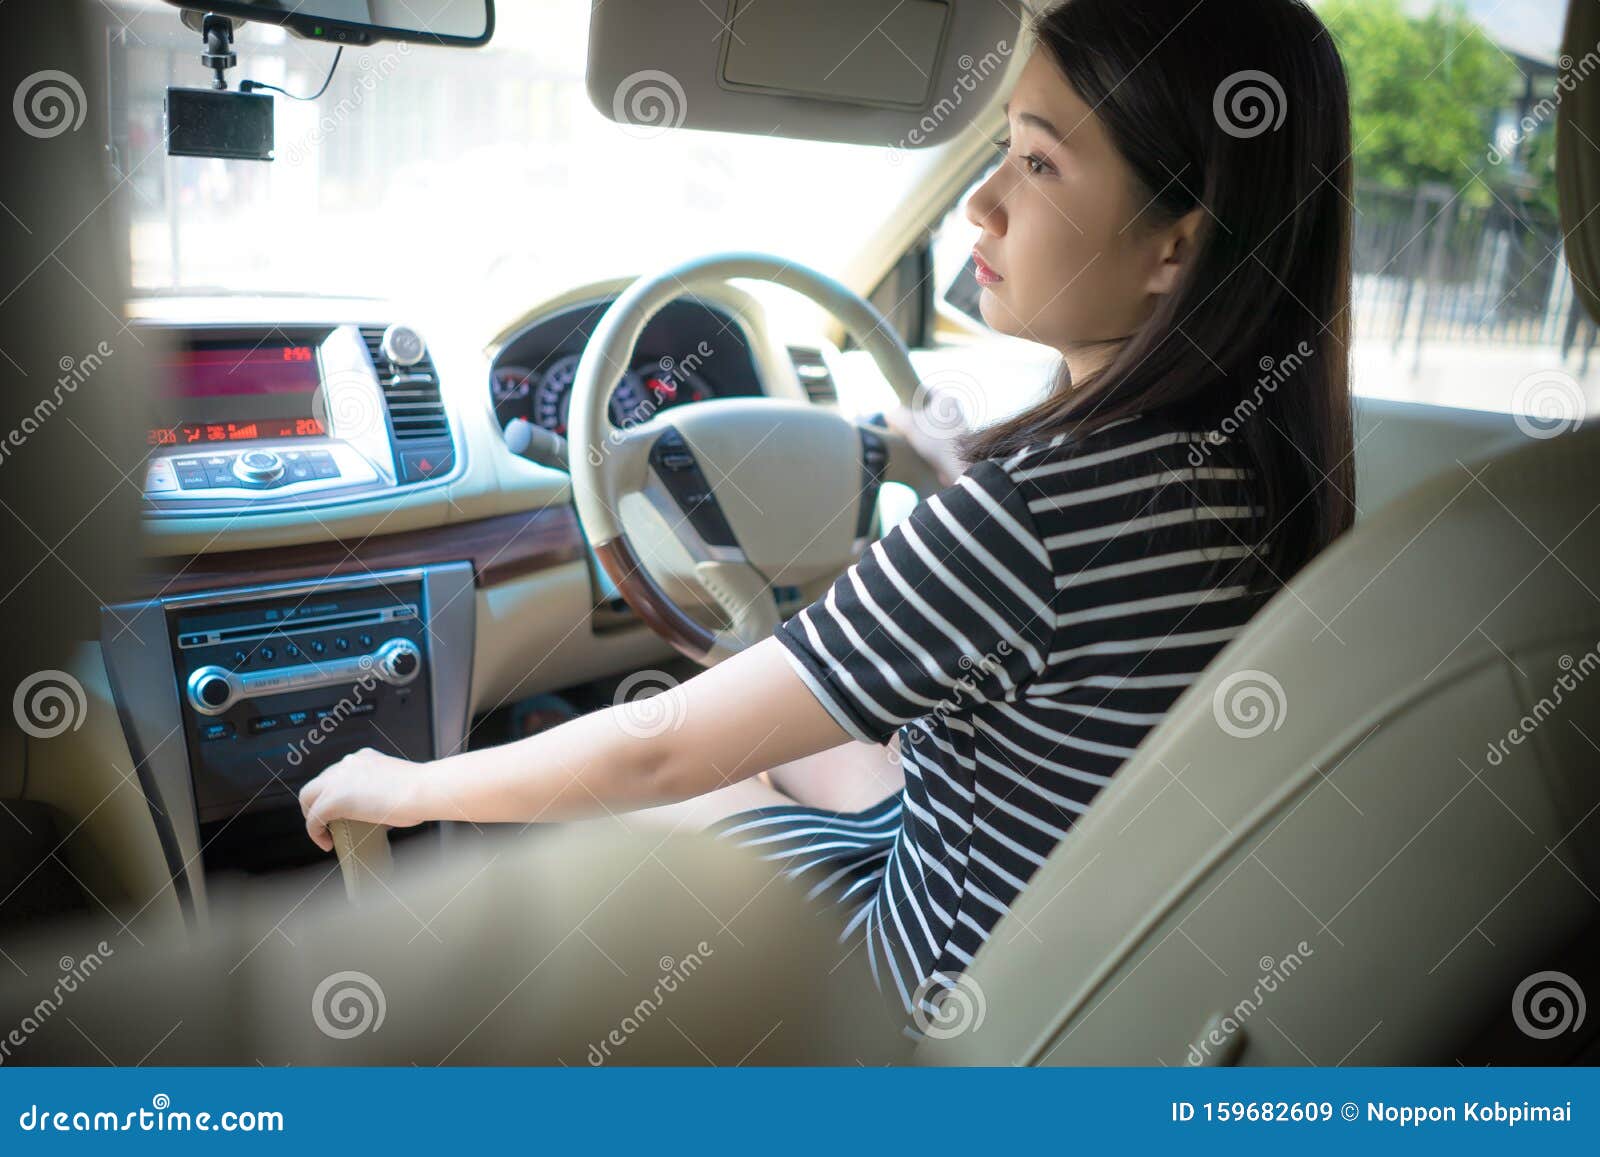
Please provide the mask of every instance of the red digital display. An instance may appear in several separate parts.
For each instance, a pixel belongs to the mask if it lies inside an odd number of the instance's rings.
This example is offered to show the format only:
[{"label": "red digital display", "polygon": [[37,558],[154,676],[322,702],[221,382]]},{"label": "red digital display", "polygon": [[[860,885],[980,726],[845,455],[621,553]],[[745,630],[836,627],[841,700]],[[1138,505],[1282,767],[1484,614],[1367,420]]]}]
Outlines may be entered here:
[{"label": "red digital display", "polygon": [[315,418],[290,418],[201,424],[197,423],[183,423],[173,427],[151,429],[148,444],[156,446],[180,446],[251,440],[322,436],[327,432],[320,421]]},{"label": "red digital display", "polygon": [[242,441],[324,436],[328,431],[314,413],[313,403],[321,378],[314,347],[304,344],[199,341],[179,351],[165,365],[161,385],[171,423],[148,430],[148,445],[177,447]]}]

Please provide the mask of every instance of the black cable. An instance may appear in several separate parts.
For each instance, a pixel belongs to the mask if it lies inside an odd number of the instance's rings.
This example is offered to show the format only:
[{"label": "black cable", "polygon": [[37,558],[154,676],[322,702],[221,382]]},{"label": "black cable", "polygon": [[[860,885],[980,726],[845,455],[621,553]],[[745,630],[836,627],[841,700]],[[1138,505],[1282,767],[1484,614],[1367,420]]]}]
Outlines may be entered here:
[{"label": "black cable", "polygon": [[245,94],[257,89],[269,89],[280,93],[291,99],[306,101],[315,101],[327,90],[342,55],[343,46],[339,46],[336,51],[328,75],[317,92],[308,97],[297,96],[278,86],[248,79],[242,80],[240,84],[240,91]]}]

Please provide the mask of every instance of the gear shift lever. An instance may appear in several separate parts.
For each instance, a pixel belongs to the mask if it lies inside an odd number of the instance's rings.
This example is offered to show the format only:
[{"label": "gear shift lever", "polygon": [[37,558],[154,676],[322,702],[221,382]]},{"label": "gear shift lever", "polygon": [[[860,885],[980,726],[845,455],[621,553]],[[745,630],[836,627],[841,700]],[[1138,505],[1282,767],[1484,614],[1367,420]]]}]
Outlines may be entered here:
[{"label": "gear shift lever", "polygon": [[348,897],[353,904],[366,902],[379,892],[388,890],[380,881],[393,873],[393,862],[385,825],[344,819],[331,821],[329,826]]}]

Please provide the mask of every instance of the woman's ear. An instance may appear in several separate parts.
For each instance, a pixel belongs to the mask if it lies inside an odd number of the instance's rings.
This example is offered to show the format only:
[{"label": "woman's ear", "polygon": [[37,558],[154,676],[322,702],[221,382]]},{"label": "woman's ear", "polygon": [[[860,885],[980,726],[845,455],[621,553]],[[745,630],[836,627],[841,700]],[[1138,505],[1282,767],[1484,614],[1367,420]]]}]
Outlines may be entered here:
[{"label": "woman's ear", "polygon": [[1157,239],[1156,265],[1146,289],[1153,294],[1169,294],[1175,291],[1179,279],[1196,252],[1206,211],[1203,206],[1198,205],[1161,231]]}]

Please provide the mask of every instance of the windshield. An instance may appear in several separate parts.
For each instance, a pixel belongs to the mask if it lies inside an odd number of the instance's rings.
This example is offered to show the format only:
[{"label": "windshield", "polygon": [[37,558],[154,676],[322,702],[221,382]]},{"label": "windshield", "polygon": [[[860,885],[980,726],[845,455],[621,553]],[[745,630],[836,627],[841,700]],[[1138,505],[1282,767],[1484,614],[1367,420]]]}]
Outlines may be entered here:
[{"label": "windshield", "polygon": [[[522,0],[499,4],[494,39],[485,49],[454,49],[391,43],[345,50],[326,92],[315,103],[276,97],[276,158],[272,163],[167,157],[161,141],[165,86],[207,87],[211,73],[200,65],[201,36],[180,25],[177,10],[155,0],[112,0],[115,161],[132,178],[132,283],[143,291],[328,293],[451,300],[486,297],[524,304],[583,282],[650,271],[693,256],[729,249],[762,249],[838,275],[926,169],[931,152],[614,123],[591,106],[584,79],[589,5],[575,0]],[[268,25],[239,25],[230,88],[246,77],[310,96],[326,78],[335,50]],[[663,93],[670,122],[676,98],[667,84],[645,84],[627,96],[648,110]]]}]

